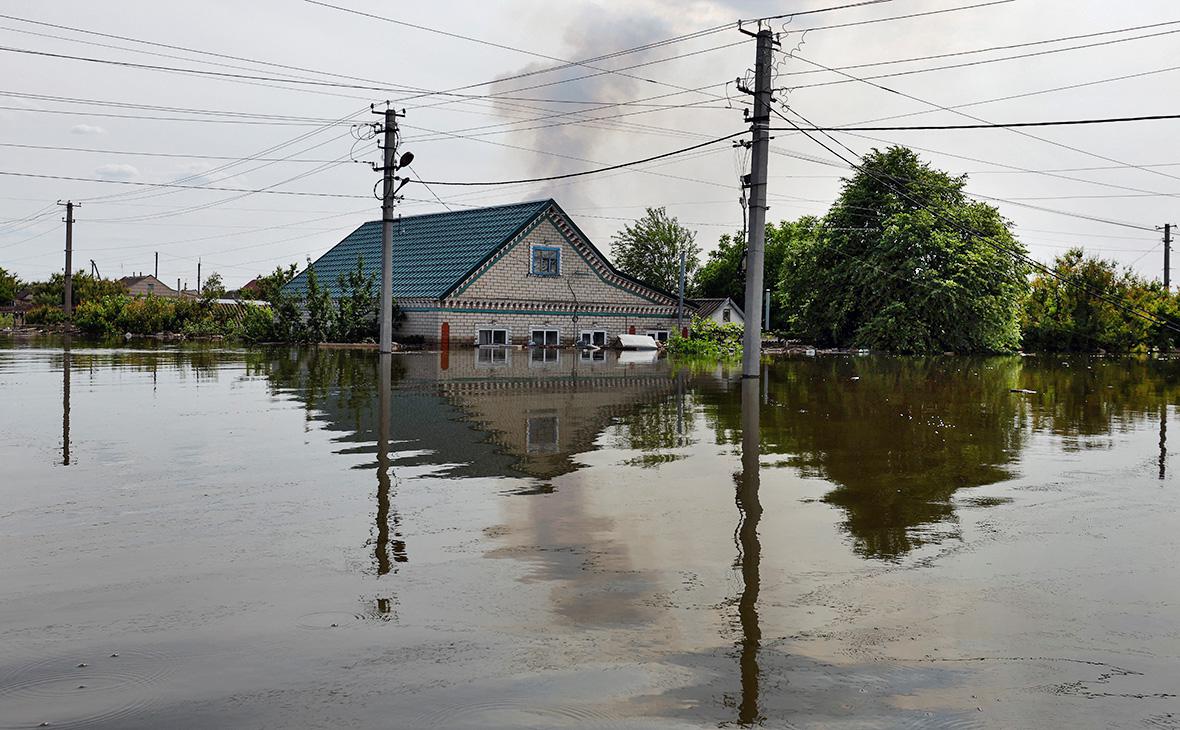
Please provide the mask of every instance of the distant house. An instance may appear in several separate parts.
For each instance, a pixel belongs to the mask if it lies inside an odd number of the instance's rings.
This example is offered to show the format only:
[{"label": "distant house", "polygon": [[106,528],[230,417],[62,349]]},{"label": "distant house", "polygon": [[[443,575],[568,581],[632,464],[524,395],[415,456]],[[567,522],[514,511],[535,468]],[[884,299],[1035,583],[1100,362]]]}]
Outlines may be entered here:
[{"label": "distant house", "polygon": [[729,323],[735,323],[744,326],[744,314],[741,308],[729,297],[713,298],[695,299],[696,311],[696,316],[705,319],[710,319],[720,324]]},{"label": "distant house", "polygon": [[169,287],[152,275],[137,275],[122,277],[118,282],[123,285],[131,296],[145,296],[178,297],[178,292],[174,289]]},{"label": "distant house", "polygon": [[[552,199],[500,206],[404,217],[395,224],[393,247],[393,295],[406,316],[398,333],[423,337],[428,342],[446,341],[486,346],[521,344],[564,346],[577,344],[608,345],[618,334],[646,334],[665,341],[677,324],[677,297],[619,272]],[[360,256],[367,274],[380,275],[381,221],[364,223],[312,264],[319,283],[335,298],[339,297],[338,276],[354,269]],[[307,289],[307,271],[303,271],[283,288],[288,294],[302,295]]]}]

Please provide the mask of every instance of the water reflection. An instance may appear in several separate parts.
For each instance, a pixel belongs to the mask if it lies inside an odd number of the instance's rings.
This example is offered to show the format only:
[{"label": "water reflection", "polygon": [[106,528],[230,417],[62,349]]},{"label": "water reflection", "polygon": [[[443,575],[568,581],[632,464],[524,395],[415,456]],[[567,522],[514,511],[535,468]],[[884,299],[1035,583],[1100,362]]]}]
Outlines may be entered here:
[{"label": "water reflection", "polygon": [[738,609],[741,637],[739,644],[739,659],[741,683],[741,697],[738,708],[738,723],[745,726],[761,723],[763,718],[759,711],[760,670],[758,660],[762,637],[757,605],[761,582],[760,570],[761,548],[758,533],[758,526],[762,516],[762,507],[759,495],[760,481],[760,427],[759,380],[747,378],[741,384],[742,438],[742,469],[736,476],[736,501],[739,517],[735,538],[738,550],[738,564],[742,575],[743,587],[738,600]]},{"label": "water reflection", "polygon": [[63,465],[70,466],[70,396],[72,369],[71,362],[71,342],[68,336],[64,340],[62,354],[63,387],[62,406],[63,417],[62,436]]}]

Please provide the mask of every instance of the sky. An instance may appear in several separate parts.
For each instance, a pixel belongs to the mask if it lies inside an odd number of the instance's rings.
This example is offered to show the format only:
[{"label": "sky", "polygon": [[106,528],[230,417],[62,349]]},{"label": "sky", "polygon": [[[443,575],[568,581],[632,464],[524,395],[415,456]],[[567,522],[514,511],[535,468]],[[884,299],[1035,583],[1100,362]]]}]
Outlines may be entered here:
[{"label": "sky", "polygon": [[[396,3],[356,0],[166,3],[133,1],[0,2],[0,268],[32,281],[63,269],[64,227],[57,201],[75,200],[74,268],[96,267],[107,278],[153,271],[158,251],[160,279],[195,286],[198,264],[233,288],[277,266],[316,258],[363,222],[379,218],[370,103],[402,109],[400,150],[414,152],[413,177],[436,182],[500,181],[565,174],[660,155],[748,129],[735,79],[750,77],[755,41],[738,30],[738,21],[794,13],[768,22],[780,37],[774,80],[776,104],[820,126],[848,126],[881,118],[884,125],[1000,123],[1175,114],[1180,10],[1165,0],[1113,4],[1102,0],[890,0],[839,9],[858,0],[754,2],[519,0]],[[1076,244],[1155,279],[1163,273],[1159,225],[1179,222],[1180,119],[1129,123],[1018,129],[837,132],[832,136],[858,154],[893,144],[908,144],[936,168],[968,176],[967,189],[996,206],[1034,257],[1045,262]],[[738,176],[748,170],[748,154],[727,141],[634,167],[559,181],[490,186],[406,185],[399,213],[409,215],[553,197],[604,252],[615,232],[649,207],[665,206],[710,250],[721,234],[741,229]],[[768,220],[825,213],[850,169],[832,153],[796,132],[778,131],[771,144]],[[172,184],[222,190],[155,187],[126,183]],[[693,34],[650,49],[634,48]]]}]

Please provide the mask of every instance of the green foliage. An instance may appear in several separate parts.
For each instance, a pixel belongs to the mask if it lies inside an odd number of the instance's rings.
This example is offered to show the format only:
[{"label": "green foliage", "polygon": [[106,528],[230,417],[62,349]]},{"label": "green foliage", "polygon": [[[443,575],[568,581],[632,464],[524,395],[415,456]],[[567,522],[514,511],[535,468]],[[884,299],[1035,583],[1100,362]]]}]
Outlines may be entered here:
[{"label": "green foliage", "polygon": [[696,233],[679,224],[677,218],[668,216],[665,208],[646,208],[646,214],[633,224],[628,224],[611,239],[611,258],[619,270],[650,285],[672,293],[678,290],[680,257],[682,252],[687,254],[686,277],[691,276],[699,266],[700,247],[694,242]]},{"label": "green foliage", "polygon": [[678,355],[716,359],[732,359],[742,357],[744,327],[736,323],[719,324],[708,318],[694,318],[689,329],[688,337],[673,335],[668,344],[668,351]]},{"label": "green foliage", "polygon": [[[84,302],[110,295],[119,295],[127,293],[125,287],[117,281],[95,277],[84,271],[77,271],[72,278],[72,299],[75,307]],[[59,272],[53,274],[48,281],[31,283],[29,287],[33,294],[35,303],[60,307],[64,299],[64,275]]]},{"label": "green foliage", "polygon": [[185,298],[147,297],[129,297],[123,294],[84,302],[75,311],[74,324],[86,334],[109,336],[128,333],[134,335],[148,335],[164,333],[182,334],[193,337],[222,336],[238,336],[242,327],[232,317],[232,311],[207,302]]},{"label": "green foliage", "polygon": [[0,306],[11,304],[15,299],[18,291],[21,287],[22,283],[17,277],[0,266]]},{"label": "green foliage", "polygon": [[335,316],[334,338],[338,341],[347,342],[357,342],[378,337],[378,298],[375,275],[364,276],[364,264],[362,256],[358,256],[356,269],[338,276],[338,285],[342,295],[337,301],[337,309]]},{"label": "green foliage", "polygon": [[208,277],[202,285],[201,292],[202,297],[206,299],[213,299],[224,298],[226,294],[226,290],[221,275],[213,271]]},{"label": "green foliage", "polygon": [[[729,297],[740,305],[745,301],[745,276],[740,267],[747,243],[740,235],[723,234],[716,249],[710,252],[707,260],[693,278],[691,290],[694,297],[714,298]],[[820,223],[815,216],[805,216],[795,221],[783,221],[776,225],[771,223],[766,224],[764,263],[764,280],[769,288],[784,280],[785,272],[783,267],[791,251],[814,242]],[[778,307],[772,307],[772,320],[769,329],[782,327],[786,324]]]},{"label": "green foliage", "polygon": [[1020,342],[1019,307],[1027,288],[1027,268],[999,248],[1025,252],[995,208],[969,200],[964,193],[965,177],[952,177],[925,164],[909,149],[894,147],[883,152],[875,150],[863,157],[861,169],[843,184],[843,191],[814,234],[788,247],[774,298],[789,335],[825,346],[861,347],[904,353],[973,352],[1013,351]]},{"label": "green foliage", "polygon": [[27,311],[25,318],[26,323],[38,325],[55,325],[63,323],[67,320],[66,316],[60,305],[44,304],[37,304]]},{"label": "green foliage", "polygon": [[1081,248],[1073,248],[1055,259],[1053,269],[1057,277],[1041,274],[1035,278],[1022,312],[1023,348],[1032,351],[1092,351],[1127,352],[1155,348],[1171,349],[1180,344],[1177,332],[1164,324],[1131,313],[1094,294],[1102,294],[1106,299],[1120,302],[1180,327],[1180,296],[1166,292],[1160,284],[1146,281],[1127,270],[1119,272],[1116,262],[1086,256]]},{"label": "green foliage", "polygon": [[[315,343],[322,342],[362,342],[375,340],[378,334],[378,300],[376,274],[364,274],[364,260],[359,256],[356,268],[338,277],[339,296],[334,304],[328,289],[322,286],[310,261],[307,271],[307,288],[302,297],[295,297],[279,292],[272,301],[274,315],[270,330],[273,341]],[[392,316],[395,323],[405,316],[394,302]]]},{"label": "green foliage", "polygon": [[256,282],[259,288],[258,293],[249,295],[253,298],[273,303],[277,302],[282,296],[282,288],[296,276],[298,271],[298,264],[292,263],[286,268],[279,266],[270,274],[256,277]]},{"label": "green foliage", "polygon": [[256,306],[247,306],[240,324],[240,334],[243,339],[250,342],[273,342],[280,340],[275,331],[275,315],[271,308]]},{"label": "green foliage", "polygon": [[15,318],[13,315],[0,313],[0,329],[12,329],[15,325]]}]

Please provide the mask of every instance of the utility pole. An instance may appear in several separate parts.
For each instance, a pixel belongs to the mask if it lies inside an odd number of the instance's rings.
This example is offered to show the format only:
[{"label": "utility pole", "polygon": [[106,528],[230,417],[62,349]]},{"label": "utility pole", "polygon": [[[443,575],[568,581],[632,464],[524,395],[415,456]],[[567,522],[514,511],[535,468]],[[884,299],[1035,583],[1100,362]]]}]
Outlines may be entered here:
[{"label": "utility pole", "polygon": [[201,260],[199,257],[198,262],[197,273],[196,286],[196,290],[199,296],[201,288]]},{"label": "utility pole", "polygon": [[1170,257],[1171,235],[1171,224],[1165,224],[1163,228],[1164,232],[1163,244],[1164,260],[1163,282],[1166,291],[1170,291]]},{"label": "utility pole", "polygon": [[154,278],[158,279],[159,269],[158,271],[159,256],[158,252],[155,252],[155,258],[154,275],[153,273]]},{"label": "utility pole", "polygon": [[770,288],[765,288],[763,294],[763,319],[764,327],[769,331],[770,315]]},{"label": "utility pole", "polygon": [[66,215],[64,219],[66,224],[65,239],[65,259],[63,304],[64,312],[67,317],[72,316],[73,309],[72,298],[72,229],[74,221],[73,211],[75,207],[81,207],[81,203],[76,204],[68,200],[63,204],[59,199],[58,204],[66,206]]},{"label": "utility pole", "polygon": [[757,378],[760,374],[759,364],[761,357],[763,280],[769,143],[769,118],[772,98],[771,79],[773,57],[774,36],[770,28],[761,28],[755,36],[757,40],[755,69],[754,110],[750,119],[753,133],[750,182],[748,252],[745,297],[745,311],[746,315],[743,345],[743,378]]},{"label": "utility pole", "polygon": [[396,153],[398,139],[397,118],[405,115],[388,106],[382,113],[373,108],[373,112],[383,114],[383,128],[382,163],[379,167],[375,165],[373,170],[383,172],[382,195],[382,237],[381,276],[378,319],[379,323],[379,353],[392,353],[392,308],[393,304],[392,289],[393,268],[392,261],[392,245],[395,205],[397,192],[408,182],[409,178],[401,179],[395,176],[396,170],[412,163],[413,153],[407,153],[399,159]]},{"label": "utility pole", "polygon": [[677,321],[677,327],[678,333],[683,333],[684,321],[685,288],[686,268],[686,263],[687,251],[682,251],[680,255],[679,270],[678,304]]}]

